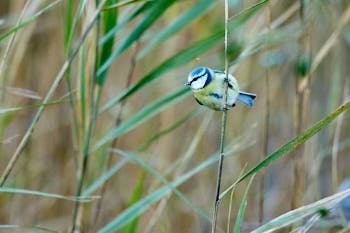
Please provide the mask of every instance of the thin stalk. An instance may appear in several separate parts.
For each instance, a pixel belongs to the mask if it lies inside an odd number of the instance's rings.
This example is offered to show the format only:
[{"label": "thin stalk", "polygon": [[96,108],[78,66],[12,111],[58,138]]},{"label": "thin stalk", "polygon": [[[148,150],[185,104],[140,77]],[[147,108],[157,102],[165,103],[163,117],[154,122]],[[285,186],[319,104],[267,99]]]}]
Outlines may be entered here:
[{"label": "thin stalk", "polygon": [[[78,184],[77,193],[81,193],[82,191],[84,181],[88,163],[88,153],[91,135],[96,117],[98,113],[98,106],[100,99],[100,95],[103,87],[96,86],[96,82],[99,57],[99,48],[98,43],[100,32],[100,24],[101,14],[98,14],[96,19],[97,23],[96,26],[95,49],[94,70],[93,77],[91,81],[92,85],[89,91],[90,106],[90,115],[89,124],[84,136],[83,141],[83,146],[82,153],[83,161],[81,170],[79,175],[79,169],[77,174]],[[76,203],[74,208],[72,233],[76,230],[78,230],[82,227],[80,225],[83,212],[83,207],[78,203]],[[97,97],[95,100],[95,94],[97,88]]]},{"label": "thin stalk", "polygon": [[[89,123],[89,124],[86,135],[84,139],[83,152],[83,159],[81,173],[80,178],[78,182],[77,195],[80,196],[82,192],[83,185],[85,177],[87,172],[89,155],[89,147],[92,133],[98,110],[102,88],[102,87],[98,85],[95,89],[97,89],[96,92],[96,99],[92,101],[94,102],[93,107],[91,110],[91,117]],[[79,221],[78,215],[80,207],[80,202],[76,202],[75,204],[73,216],[73,223],[72,232],[75,232],[75,230],[79,230]]]},{"label": "thin stalk", "polygon": [[[100,198],[96,203],[96,208],[94,214],[93,214],[90,222],[94,224],[98,222],[98,220],[101,210],[103,202],[104,193],[106,192],[108,181],[106,181],[102,186],[99,194]],[[131,62],[129,70],[127,77],[126,89],[130,86],[131,82],[134,72],[136,64],[136,56],[138,52],[139,48],[139,43],[137,40],[136,45],[136,46],[133,57],[131,58]],[[117,117],[116,116],[115,127],[117,127],[121,122],[121,117],[126,101],[122,101],[120,107]],[[107,157],[107,162],[105,168],[103,169],[103,173],[110,169],[112,165],[113,160],[111,155],[114,151],[109,151]],[[118,137],[112,141],[111,145],[112,149],[117,147]]]},{"label": "thin stalk", "polygon": [[78,41],[76,47],[72,51],[72,53],[65,62],[57,75],[55,80],[47,94],[41,106],[35,115],[30,125],[22,139],[20,143],[17,147],[14,153],[5,169],[5,170],[0,178],[0,187],[4,185],[13,168],[19,157],[30,136],[36,125],[45,107],[51,97],[62,80],[67,70],[71,64],[73,60],[77,54],[81,46],[85,40],[88,34],[92,28],[97,18],[97,17],[107,0],[103,0],[99,6],[94,13],[91,21],[88,25],[83,34]]},{"label": "thin stalk", "polygon": [[[303,129],[302,118],[303,120],[304,100],[304,93],[305,89],[301,86],[306,81],[306,77],[301,75],[299,71],[299,66],[295,78],[295,97],[294,134],[299,135]],[[291,210],[295,209],[295,208],[301,204],[301,185],[300,181],[302,163],[302,156],[304,149],[304,145],[302,145],[296,149],[293,158],[293,190],[292,189],[293,194],[291,200]],[[298,45],[298,51],[299,55],[298,58],[298,63],[303,62],[302,60],[304,55],[301,51],[304,51],[304,38],[300,38]],[[304,14],[305,8],[305,1],[301,0],[300,1],[299,17],[302,24],[306,23],[305,22]]]},{"label": "thin stalk", "polygon": [[228,81],[228,76],[229,72],[228,67],[229,67],[228,60],[228,32],[229,10],[229,4],[228,0],[225,0],[225,71],[226,79],[224,87],[225,91],[224,92],[223,101],[224,99],[223,108],[222,119],[221,134],[220,155],[219,163],[218,168],[217,182],[216,195],[214,205],[214,211],[212,225],[212,233],[216,233],[217,218],[219,201],[220,191],[222,173],[224,156],[224,151],[225,135],[226,131],[227,113],[227,103]]},{"label": "thin stalk", "polygon": [[[268,154],[268,152],[269,132],[270,112],[270,100],[269,96],[270,92],[269,75],[270,70],[267,66],[265,73],[266,77],[265,78],[265,112],[264,121],[265,119],[264,126],[264,146],[262,155],[262,159],[263,161]],[[264,209],[264,197],[265,175],[265,170],[262,170],[260,179],[259,192],[259,221],[260,225],[263,221]],[[267,14],[268,16],[268,31],[272,30],[271,29],[272,17],[272,8],[271,1],[269,1],[268,4]]]}]

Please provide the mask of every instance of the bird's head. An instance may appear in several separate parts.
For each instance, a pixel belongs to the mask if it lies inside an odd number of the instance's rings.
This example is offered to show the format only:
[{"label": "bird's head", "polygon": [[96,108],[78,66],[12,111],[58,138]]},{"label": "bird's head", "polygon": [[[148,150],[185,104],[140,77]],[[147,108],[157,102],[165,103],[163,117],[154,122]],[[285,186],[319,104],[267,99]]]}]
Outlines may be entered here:
[{"label": "bird's head", "polygon": [[198,90],[203,88],[209,84],[213,78],[214,76],[214,72],[210,68],[204,67],[199,67],[190,72],[189,76],[188,74],[188,79],[185,85],[191,86],[190,87],[194,90]]}]

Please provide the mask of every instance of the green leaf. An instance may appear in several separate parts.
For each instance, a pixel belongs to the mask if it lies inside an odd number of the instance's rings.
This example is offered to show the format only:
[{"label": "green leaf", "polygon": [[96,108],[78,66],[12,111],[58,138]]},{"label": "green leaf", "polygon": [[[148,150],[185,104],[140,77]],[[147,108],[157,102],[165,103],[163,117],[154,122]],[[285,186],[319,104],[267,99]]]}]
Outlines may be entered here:
[{"label": "green leaf", "polygon": [[141,22],[130,35],[121,45],[120,47],[116,49],[116,51],[112,53],[107,60],[101,65],[97,72],[98,77],[102,75],[110,66],[115,59],[120,55],[135,41],[141,36],[143,32],[151,26],[165,11],[165,10],[178,0],[158,0],[153,6],[150,10],[149,12]]},{"label": "green leaf", "polygon": [[[136,186],[131,199],[129,206],[131,206],[140,200],[142,192],[146,175],[147,174],[145,168],[144,171],[143,169],[139,178],[138,184]],[[123,228],[121,229],[121,233],[136,233],[137,228],[139,219],[139,217],[137,217],[130,223]]]},{"label": "green leaf", "polygon": [[123,122],[115,128],[109,132],[106,136],[99,140],[92,149],[93,152],[108,142],[121,135],[129,131],[148,119],[162,111],[165,108],[176,103],[177,102],[187,96],[191,93],[190,89],[187,87],[183,87],[176,90],[166,95],[147,105],[143,108],[137,113],[128,119]]},{"label": "green leaf", "polygon": [[125,165],[128,160],[129,159],[124,159],[122,160],[111,167],[94,182],[83,192],[82,196],[88,196],[92,194],[94,192],[101,186],[102,186],[104,182],[105,182],[110,178]]},{"label": "green leaf", "polygon": [[66,100],[61,100],[57,101],[49,102],[45,104],[37,104],[25,106],[16,107],[8,108],[0,108],[0,114],[6,114],[6,113],[18,111],[30,108],[34,108],[37,107],[53,105],[62,103],[69,102]]},{"label": "green leaf", "polygon": [[151,8],[155,1],[150,1],[152,2],[147,2],[141,6],[137,8],[134,12],[130,14],[124,19],[119,20],[119,23],[105,35],[99,40],[98,45],[100,46],[107,42],[110,38],[114,37],[114,33],[115,34],[124,26],[133,19],[137,17],[140,14],[146,11]]},{"label": "green leaf", "polygon": [[[127,209],[120,214],[113,220],[108,224],[98,231],[98,233],[109,233],[114,232],[122,227],[126,224],[131,221],[138,216],[148,209],[152,204],[159,200],[166,195],[171,191],[170,186],[175,188],[183,183],[189,179],[194,175],[207,168],[214,165],[219,159],[219,154],[218,152],[212,156],[193,169],[181,176],[174,181],[170,182],[168,186],[162,187],[140,200],[132,206]],[[255,143],[251,143],[248,145],[240,146],[238,150],[232,151],[225,154],[226,157],[231,156],[240,152],[248,148]],[[239,137],[238,138],[225,147],[230,148],[234,143],[243,138]]]},{"label": "green leaf", "polygon": [[332,122],[338,116],[349,108],[350,108],[350,99],[345,104],[341,106],[335,111],[317,123],[309,129],[304,132],[287,143],[281,147],[275,152],[270,155],[255,167],[249,171],[234,183],[220,195],[220,199],[227,194],[230,189],[248,177],[252,175],[270,164],[275,160],[279,158],[295,148],[301,144],[305,142],[322,129]]},{"label": "green leaf", "polygon": [[0,41],[1,41],[13,33],[17,31],[28,24],[29,23],[33,21],[42,14],[53,7],[53,6],[57,5],[60,1],[61,0],[57,0],[47,5],[47,6],[40,10],[39,11],[17,26],[13,28],[9,31],[0,36]]},{"label": "green leaf", "polygon": [[299,208],[286,213],[272,220],[251,232],[254,233],[259,233],[266,232],[271,229],[276,230],[291,224],[313,214],[327,210],[333,207],[343,199],[350,196],[350,189],[340,192],[308,205]]},{"label": "green leaf", "polygon": [[[103,34],[104,35],[108,34],[117,24],[118,9],[116,7],[115,9],[103,12],[102,14]],[[111,55],[113,50],[114,40],[114,36],[112,36],[103,44],[100,52],[99,59],[98,68],[99,68],[108,60]],[[104,72],[99,75],[95,81],[96,81],[98,85],[103,85],[105,82],[108,70],[107,68]],[[108,6],[115,4],[118,0],[110,0],[105,4]]]},{"label": "green leaf", "polygon": [[247,195],[252,182],[255,176],[255,173],[251,178],[248,184],[241,202],[240,208],[237,216],[235,225],[234,229],[234,233],[239,233],[240,231],[241,224],[243,221],[245,211],[247,204]]},{"label": "green leaf", "polygon": [[188,25],[189,25],[190,22],[206,13],[210,8],[213,4],[215,2],[217,2],[217,0],[202,0],[202,1],[196,4],[192,8],[185,12],[176,19],[173,23],[163,30],[158,34],[156,34],[154,38],[150,41],[146,47],[141,50],[137,56],[137,60],[143,57],[151,50],[156,46],[174,34],[182,28]]},{"label": "green leaf", "polygon": [[65,196],[57,194],[48,193],[37,191],[29,190],[25,189],[21,189],[5,187],[0,187],[0,193],[12,193],[19,194],[32,195],[46,197],[60,199],[72,201],[87,202],[91,201],[92,197],[86,197],[88,196],[82,197],[84,196],[78,197],[73,197]]},{"label": "green leaf", "polygon": [[171,132],[183,124],[183,123],[192,118],[207,110],[205,107],[201,107],[193,111],[173,124],[167,128],[161,131],[155,135],[151,137],[148,141],[141,145],[137,150],[138,151],[144,151],[156,141],[161,137]]},{"label": "green leaf", "polygon": [[116,8],[122,7],[130,4],[138,3],[148,1],[155,1],[153,0],[124,0],[126,1],[122,1],[117,3],[104,8],[103,10],[112,10]]}]

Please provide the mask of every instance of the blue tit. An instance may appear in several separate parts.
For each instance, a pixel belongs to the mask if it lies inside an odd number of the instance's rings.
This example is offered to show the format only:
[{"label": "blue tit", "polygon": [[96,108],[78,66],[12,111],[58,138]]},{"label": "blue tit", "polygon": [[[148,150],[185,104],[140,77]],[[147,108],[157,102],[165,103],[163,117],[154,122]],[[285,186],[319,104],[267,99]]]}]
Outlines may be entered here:
[{"label": "blue tit", "polygon": [[228,77],[227,107],[228,108],[224,109],[224,102],[223,98],[225,90],[225,83],[226,77],[225,73],[221,71],[215,70],[205,67],[201,67],[194,69],[189,75],[187,80],[186,85],[190,86],[194,94],[195,100],[201,105],[208,107],[217,111],[221,111],[229,109],[234,107],[237,100],[252,108],[256,95],[239,91],[239,87],[237,82],[235,78],[230,74]]}]

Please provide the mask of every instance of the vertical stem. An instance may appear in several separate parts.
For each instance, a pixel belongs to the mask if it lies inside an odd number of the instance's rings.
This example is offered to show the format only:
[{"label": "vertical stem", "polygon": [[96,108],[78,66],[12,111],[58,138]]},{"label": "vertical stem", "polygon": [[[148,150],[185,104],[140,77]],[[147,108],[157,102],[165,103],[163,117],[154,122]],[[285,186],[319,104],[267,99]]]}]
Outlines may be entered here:
[{"label": "vertical stem", "polygon": [[[266,156],[267,154],[268,156],[268,146],[269,132],[270,110],[270,100],[269,95],[270,91],[269,76],[269,68],[266,68],[265,87],[265,105],[266,107],[264,119],[265,120],[264,125],[264,146],[262,156],[262,160],[264,160]],[[260,225],[263,221],[264,209],[264,196],[265,174],[265,170],[262,170],[261,174],[259,192],[259,221]],[[271,30],[272,14],[272,8],[271,1],[269,1],[268,4],[268,11],[267,9],[268,17],[268,28],[269,32]]]},{"label": "vertical stem", "polygon": [[224,108],[222,116],[221,138],[220,153],[220,158],[218,168],[217,184],[215,201],[214,206],[214,211],[212,225],[212,233],[215,233],[216,231],[217,218],[219,201],[220,190],[222,173],[224,156],[224,146],[226,129],[227,115],[227,102],[228,80],[228,72],[229,74],[228,65],[228,53],[227,55],[228,49],[228,25],[229,17],[228,0],[225,0],[225,71],[226,79],[224,89],[225,89],[223,98],[224,102],[223,107]]},{"label": "vertical stem", "polygon": [[[91,116],[88,128],[87,133],[84,139],[83,152],[83,160],[81,173],[80,178],[78,182],[77,194],[78,198],[81,195],[83,186],[83,182],[84,182],[87,171],[88,166],[89,150],[90,141],[95,121],[98,111],[98,107],[102,88],[101,86],[97,86],[97,92],[96,99],[92,100],[93,102],[93,107],[91,110]],[[79,231],[80,227],[76,227],[79,225],[79,221],[78,215],[80,208],[80,202],[76,202],[75,204],[73,216],[73,223],[72,232]]]}]

